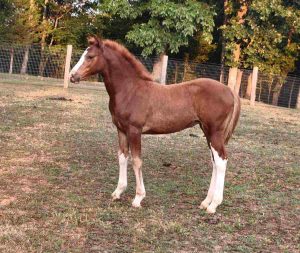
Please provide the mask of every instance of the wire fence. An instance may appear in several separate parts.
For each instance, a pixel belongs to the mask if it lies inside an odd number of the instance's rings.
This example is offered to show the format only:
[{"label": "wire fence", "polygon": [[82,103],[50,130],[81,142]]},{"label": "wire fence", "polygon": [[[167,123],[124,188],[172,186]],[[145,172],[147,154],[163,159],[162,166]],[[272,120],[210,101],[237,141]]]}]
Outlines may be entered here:
[{"label": "wire fence", "polygon": [[[0,80],[11,80],[17,82],[39,82],[43,84],[63,84],[66,53],[66,48],[55,47],[47,48],[42,48],[40,44],[24,45],[14,45],[6,43],[0,43]],[[295,108],[299,99],[300,77],[291,75],[285,77],[273,75],[269,75],[259,72],[256,90],[256,101],[291,108]],[[203,77],[217,80],[227,84],[229,73],[229,67],[223,67],[217,64],[210,64],[174,59],[168,59],[166,83],[168,84],[177,83]],[[239,95],[243,98],[249,98],[249,90],[251,89],[249,79],[251,78],[252,70],[246,69],[241,69],[242,74],[240,80]],[[158,58],[144,58],[138,55],[136,57],[143,63],[151,73],[154,65]],[[71,68],[77,63],[84,50],[80,49],[72,49]],[[96,75],[88,79],[89,84],[96,85],[98,81],[102,81],[101,76]]]},{"label": "wire fence", "polygon": [[19,74],[23,74],[36,76],[57,78],[59,79],[63,78],[64,73],[65,57],[66,50],[63,48],[46,48],[42,50],[41,46],[36,44],[30,45],[14,45],[2,44],[0,47],[0,73]]},{"label": "wire fence", "polygon": [[[283,107],[296,108],[300,90],[300,76],[290,75],[286,76],[270,75],[259,72],[258,77],[256,91],[256,101]],[[220,81],[225,84],[228,84],[229,71],[230,67],[222,67],[222,65],[202,63],[181,61],[179,60],[171,59],[168,61],[167,82],[168,84],[173,83],[177,83],[190,80],[197,78],[209,78]],[[241,69],[242,74],[240,82],[239,93],[240,97],[249,99],[251,90],[251,81],[252,70],[248,69]]]}]

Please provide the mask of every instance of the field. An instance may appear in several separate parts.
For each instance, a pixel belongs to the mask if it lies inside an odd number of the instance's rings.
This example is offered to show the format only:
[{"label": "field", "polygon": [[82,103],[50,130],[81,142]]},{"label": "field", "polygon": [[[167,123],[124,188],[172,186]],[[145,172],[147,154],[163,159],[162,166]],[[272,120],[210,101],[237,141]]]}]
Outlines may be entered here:
[{"label": "field", "polygon": [[147,195],[140,209],[132,209],[131,204],[135,190],[134,172],[129,168],[129,187],[119,202],[112,202],[110,196],[116,187],[118,174],[116,130],[111,122],[108,106],[108,97],[104,89],[86,89],[72,88],[66,91],[59,87],[24,84],[2,83],[0,87],[0,252],[185,252],[300,252],[299,240],[300,200],[299,184],[300,180],[300,111],[262,105],[251,107],[244,101],[239,126],[228,146],[229,162],[226,177],[224,201],[215,215],[209,215],[197,208],[206,195],[211,175],[210,155],[199,126],[172,135],[156,136],[143,136],[143,171]]}]

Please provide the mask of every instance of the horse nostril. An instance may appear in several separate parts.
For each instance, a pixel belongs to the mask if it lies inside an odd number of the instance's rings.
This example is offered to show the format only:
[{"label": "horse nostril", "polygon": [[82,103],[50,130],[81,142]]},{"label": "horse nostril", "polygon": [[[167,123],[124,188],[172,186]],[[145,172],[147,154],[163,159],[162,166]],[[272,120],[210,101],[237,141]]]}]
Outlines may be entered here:
[{"label": "horse nostril", "polygon": [[71,76],[70,80],[72,83],[76,83],[75,82],[74,76]]},{"label": "horse nostril", "polygon": [[75,73],[76,74],[71,74],[70,76],[70,80],[73,84],[74,83],[80,82],[80,76],[79,75]]},{"label": "horse nostril", "polygon": [[71,74],[70,76],[70,80],[73,84],[74,83],[77,81],[78,77],[76,79],[76,75],[75,74]]}]

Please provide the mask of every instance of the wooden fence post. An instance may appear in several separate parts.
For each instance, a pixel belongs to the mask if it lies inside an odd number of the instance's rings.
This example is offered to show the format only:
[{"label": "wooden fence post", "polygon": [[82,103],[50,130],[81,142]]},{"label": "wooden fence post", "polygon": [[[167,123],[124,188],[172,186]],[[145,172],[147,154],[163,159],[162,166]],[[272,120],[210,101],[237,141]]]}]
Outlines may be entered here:
[{"label": "wooden fence post", "polygon": [[160,82],[161,75],[162,63],[163,54],[161,54],[155,62],[153,66],[152,75],[153,78],[155,82]]},{"label": "wooden fence post", "polygon": [[13,72],[13,68],[14,54],[14,48],[12,47],[10,51],[10,61],[9,74],[12,74]]},{"label": "wooden fence post", "polygon": [[236,83],[234,89],[234,91],[237,93],[235,94],[239,94],[239,92],[241,84],[243,73],[243,71],[242,70],[238,70],[237,74],[237,78]]},{"label": "wooden fence post", "polygon": [[258,75],[258,67],[254,67],[253,69],[252,78],[251,88],[250,105],[253,106],[254,106],[255,102],[256,94],[256,90]]},{"label": "wooden fence post", "polygon": [[233,92],[237,81],[237,77],[238,69],[237,67],[233,67],[229,69],[228,84],[228,86]]},{"label": "wooden fence post", "polygon": [[298,109],[300,109],[300,87],[299,89],[297,98],[297,102],[296,107]]},{"label": "wooden fence post", "polygon": [[69,76],[71,60],[72,52],[72,45],[67,45],[67,51],[65,63],[64,81],[64,88],[68,88],[69,82]]},{"label": "wooden fence post", "polygon": [[160,82],[162,84],[166,84],[167,70],[168,60],[168,56],[166,55],[164,55],[162,61],[161,75]]},{"label": "wooden fence post", "polygon": [[225,64],[221,63],[221,68],[220,77],[219,81],[224,84],[225,84],[225,80],[223,79],[225,79],[224,75],[225,69],[224,70],[224,65]]}]

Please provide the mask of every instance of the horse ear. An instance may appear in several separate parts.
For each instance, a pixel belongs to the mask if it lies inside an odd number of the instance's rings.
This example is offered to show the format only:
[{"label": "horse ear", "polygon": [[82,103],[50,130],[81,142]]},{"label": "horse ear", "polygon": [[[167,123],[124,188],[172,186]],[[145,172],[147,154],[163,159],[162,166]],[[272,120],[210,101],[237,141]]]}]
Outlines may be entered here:
[{"label": "horse ear", "polygon": [[96,46],[100,48],[102,45],[102,40],[98,37],[94,35],[92,35],[88,37],[88,42],[89,46]]}]

